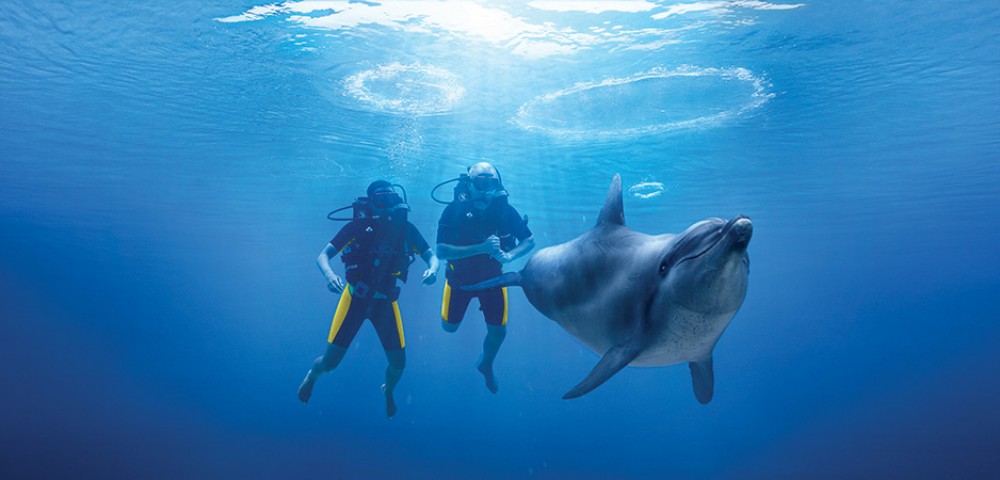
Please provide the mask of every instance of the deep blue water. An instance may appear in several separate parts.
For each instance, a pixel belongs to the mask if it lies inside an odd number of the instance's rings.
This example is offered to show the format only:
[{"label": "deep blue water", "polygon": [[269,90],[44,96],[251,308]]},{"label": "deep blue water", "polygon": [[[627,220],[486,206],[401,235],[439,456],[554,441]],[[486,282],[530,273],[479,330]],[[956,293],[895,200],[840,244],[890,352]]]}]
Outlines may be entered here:
[{"label": "deep blue water", "polygon": [[[11,2],[0,11],[0,478],[994,478],[1000,449],[1000,324],[1000,227],[1000,7],[994,2],[619,2],[612,11],[574,2],[307,2],[266,5],[261,2]],[[474,368],[485,329],[473,306],[460,332],[447,336],[438,325],[442,283],[406,285],[401,298],[409,364],[397,392],[400,414],[387,422],[379,389],[386,361],[373,330],[365,325],[340,368],[320,380],[309,406],[295,400],[297,384],[324,344],[337,297],[327,292],[313,260],[339,226],[323,218],[382,176],[407,186],[414,224],[432,241],[441,206],[430,201],[430,187],[482,159],[498,165],[514,205],[527,216],[540,248],[570,239],[592,226],[612,175],[620,172],[626,185],[654,184],[624,198],[627,223],[646,233],[676,232],[705,217],[748,214],[755,222],[749,293],[715,350],[716,393],[711,404],[696,403],[685,366],[624,370],[592,393],[571,402],[560,399],[599,359],[512,290],[509,334],[497,361],[501,393],[490,395]]]}]

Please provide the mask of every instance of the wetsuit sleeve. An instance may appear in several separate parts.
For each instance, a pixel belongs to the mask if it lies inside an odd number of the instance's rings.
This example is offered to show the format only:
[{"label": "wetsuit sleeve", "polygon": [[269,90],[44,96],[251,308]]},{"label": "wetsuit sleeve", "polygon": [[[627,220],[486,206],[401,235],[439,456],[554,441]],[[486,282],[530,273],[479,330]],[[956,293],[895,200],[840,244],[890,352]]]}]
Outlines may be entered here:
[{"label": "wetsuit sleeve", "polygon": [[408,222],[407,224],[406,243],[411,252],[419,257],[430,248],[425,238],[424,238],[413,224]]},{"label": "wetsuit sleeve", "polygon": [[532,236],[532,234],[525,221],[513,206],[508,205],[504,217],[504,230],[510,232],[520,241]]},{"label": "wetsuit sleeve", "polygon": [[455,220],[455,209],[453,205],[448,205],[442,213],[440,220],[439,218],[437,233],[437,239],[436,243],[441,244],[449,244],[454,245],[458,244],[458,229]]},{"label": "wetsuit sleeve", "polygon": [[359,224],[355,221],[351,221],[340,230],[329,242],[336,250],[338,254],[355,239]]}]

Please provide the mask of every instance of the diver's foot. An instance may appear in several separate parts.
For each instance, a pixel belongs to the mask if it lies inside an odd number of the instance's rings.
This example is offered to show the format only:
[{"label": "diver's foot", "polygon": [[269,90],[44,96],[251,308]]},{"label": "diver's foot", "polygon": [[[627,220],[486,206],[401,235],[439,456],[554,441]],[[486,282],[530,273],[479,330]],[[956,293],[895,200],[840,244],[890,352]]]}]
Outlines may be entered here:
[{"label": "diver's foot", "polygon": [[386,410],[387,418],[391,418],[395,415],[397,411],[397,407],[393,397],[392,393],[387,393],[385,383],[381,387],[382,392],[385,396],[386,400]]},{"label": "diver's foot", "polygon": [[493,371],[492,365],[486,365],[481,359],[476,369],[484,376],[486,387],[495,395],[498,391],[498,384]]},{"label": "diver's foot", "polygon": [[306,404],[310,400],[313,389],[316,379],[313,375],[313,371],[310,369],[305,378],[301,384],[298,390],[298,398],[302,403]]}]

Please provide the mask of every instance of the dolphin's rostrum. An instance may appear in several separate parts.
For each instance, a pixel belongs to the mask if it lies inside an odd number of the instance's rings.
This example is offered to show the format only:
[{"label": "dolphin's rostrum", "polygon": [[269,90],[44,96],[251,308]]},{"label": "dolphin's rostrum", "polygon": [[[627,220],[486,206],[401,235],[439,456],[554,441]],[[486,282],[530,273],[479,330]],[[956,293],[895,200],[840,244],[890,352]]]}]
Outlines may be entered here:
[{"label": "dolphin's rostrum", "polygon": [[625,227],[620,176],[615,174],[595,227],[571,241],[542,249],[529,260],[524,269],[466,288],[477,289],[503,285],[520,285],[532,305],[602,357],[587,377],[562,398],[574,398],[588,393],[626,366],[664,366],[688,362],[696,398],[703,404],[712,400],[714,385],[712,349],[744,300],[749,269],[747,247],[752,235],[752,222],[742,214],[728,221],[713,217],[696,223],[680,234],[647,235]]}]

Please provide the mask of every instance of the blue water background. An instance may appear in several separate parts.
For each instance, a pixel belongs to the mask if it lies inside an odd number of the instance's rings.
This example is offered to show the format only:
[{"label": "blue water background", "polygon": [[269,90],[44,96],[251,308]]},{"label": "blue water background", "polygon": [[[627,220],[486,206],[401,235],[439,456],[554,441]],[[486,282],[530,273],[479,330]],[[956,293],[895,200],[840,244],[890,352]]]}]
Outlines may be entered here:
[{"label": "blue water background", "polygon": [[[517,54],[509,45],[373,26],[333,31],[297,25],[288,14],[232,23],[220,22],[261,2],[14,2],[0,9],[0,478],[994,478],[999,467],[1000,385],[1000,227],[1000,7],[995,1],[813,2],[788,10],[729,9],[722,22],[684,32],[678,42],[647,51],[595,47],[539,59]],[[703,217],[748,214],[754,221],[748,298],[715,349],[716,398],[707,407],[696,403],[686,367],[627,368],[592,393],[571,402],[560,399],[599,359],[512,290],[509,332],[497,363],[501,392],[490,395],[474,368],[485,329],[473,306],[459,332],[449,336],[438,326],[442,280],[430,288],[409,282],[401,297],[409,364],[397,392],[399,415],[387,422],[379,390],[386,361],[373,330],[365,325],[339,369],[320,380],[310,405],[299,404],[294,391],[315,356],[321,353],[337,298],[326,290],[313,260],[339,226],[323,218],[328,211],[348,203],[374,178],[386,177],[407,186],[414,224],[432,241],[441,206],[429,200],[430,187],[482,159],[498,165],[514,205],[527,216],[540,248],[567,240],[590,228],[614,172],[630,186],[645,180],[664,184],[661,196],[624,198],[628,225],[646,233],[678,232]],[[563,135],[518,125],[517,110],[536,97],[590,82],[685,66],[746,69],[766,84],[766,103],[709,125],[641,134]],[[455,75],[466,93],[442,112],[383,112],[341,91],[344,77],[393,63],[439,67]],[[572,108],[548,113],[573,126],[644,124],[632,114],[637,98],[674,105],[637,82],[621,104],[604,97],[569,104],[594,109],[574,118]],[[663,25],[645,13],[557,13],[511,3],[494,6],[517,17],[581,30],[595,24]],[[721,17],[697,12],[665,19],[676,29]],[[685,105],[694,112],[713,101],[693,87]],[[731,81],[733,99],[754,94],[748,84]]]}]

